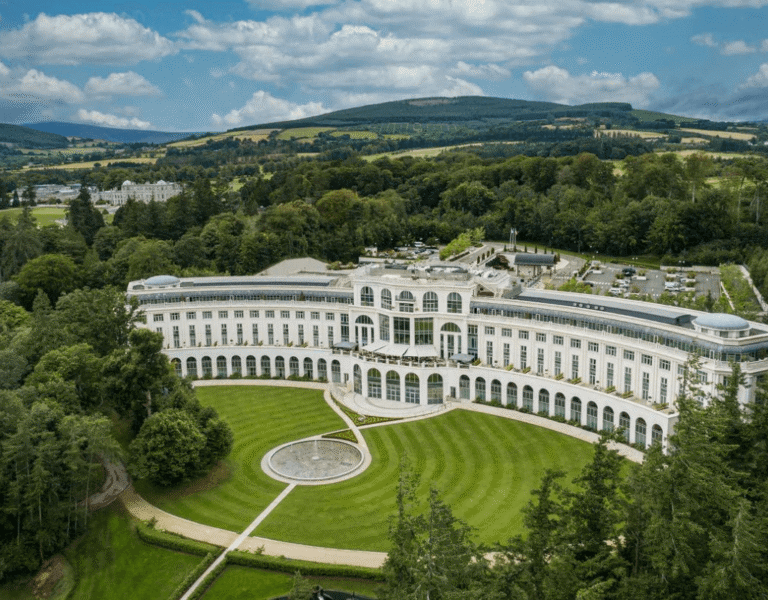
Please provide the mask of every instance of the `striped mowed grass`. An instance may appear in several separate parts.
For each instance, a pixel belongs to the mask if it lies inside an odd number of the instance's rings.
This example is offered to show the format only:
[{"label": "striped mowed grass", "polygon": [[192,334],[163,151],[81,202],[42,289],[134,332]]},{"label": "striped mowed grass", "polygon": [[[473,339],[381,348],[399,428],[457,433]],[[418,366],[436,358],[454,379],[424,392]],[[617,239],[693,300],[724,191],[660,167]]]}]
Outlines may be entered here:
[{"label": "striped mowed grass", "polygon": [[[456,410],[425,420],[389,424],[363,430],[373,461],[367,471],[350,480],[323,486],[297,486],[268,517],[252,535],[318,546],[388,551],[387,526],[389,518],[395,511],[395,494],[401,457],[406,456],[421,477],[418,495],[425,509],[430,486],[436,487],[457,516],[475,528],[478,540],[491,543],[522,533],[522,510],[547,468],[564,470],[570,482],[592,455],[591,445],[561,434],[519,422],[470,411]],[[339,417],[325,404],[320,391],[302,389],[236,386],[198,388],[197,393],[202,404],[214,406],[233,428],[236,443],[228,460],[229,477],[220,483],[194,482],[185,489],[163,490],[140,484],[137,489],[150,501],[174,514],[206,524],[241,531],[286,487],[261,472],[260,463],[265,453],[279,444],[345,427]]]}]

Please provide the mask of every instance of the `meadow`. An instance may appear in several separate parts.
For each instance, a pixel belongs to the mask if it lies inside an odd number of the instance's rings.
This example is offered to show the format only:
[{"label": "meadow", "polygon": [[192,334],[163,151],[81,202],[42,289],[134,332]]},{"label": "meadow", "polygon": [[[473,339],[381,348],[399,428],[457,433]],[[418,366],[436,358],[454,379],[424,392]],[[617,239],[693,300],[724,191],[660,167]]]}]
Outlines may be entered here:
[{"label": "meadow", "polygon": [[[39,227],[43,227],[55,224],[57,220],[65,218],[66,208],[50,207],[32,207],[32,213]],[[22,212],[23,208],[11,208],[0,211],[0,218],[9,217],[14,224],[18,219]]]}]

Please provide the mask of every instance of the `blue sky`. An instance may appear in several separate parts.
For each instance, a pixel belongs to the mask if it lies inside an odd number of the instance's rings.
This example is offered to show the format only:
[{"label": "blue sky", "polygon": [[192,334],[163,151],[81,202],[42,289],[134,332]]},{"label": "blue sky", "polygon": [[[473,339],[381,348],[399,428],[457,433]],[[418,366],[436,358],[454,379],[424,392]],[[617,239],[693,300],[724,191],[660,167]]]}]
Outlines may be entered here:
[{"label": "blue sky", "polygon": [[0,0],[0,122],[20,123],[44,120],[61,120],[117,127],[174,131],[216,131],[258,123],[304,117],[343,108],[398,99],[431,96],[485,95],[576,104],[595,101],[626,101],[632,106],[718,120],[768,120],[768,0],[648,0],[600,2],[589,0],[385,0],[249,0],[217,2],[159,0],[155,2],[69,0],[65,2]]}]

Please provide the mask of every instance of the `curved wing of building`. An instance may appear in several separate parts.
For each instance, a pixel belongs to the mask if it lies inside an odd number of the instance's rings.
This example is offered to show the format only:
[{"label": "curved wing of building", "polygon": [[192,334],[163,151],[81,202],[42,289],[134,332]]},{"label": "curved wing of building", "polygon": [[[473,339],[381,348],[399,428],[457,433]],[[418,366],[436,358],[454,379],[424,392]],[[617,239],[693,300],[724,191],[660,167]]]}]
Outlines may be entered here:
[{"label": "curved wing of building", "polygon": [[[490,270],[470,271],[455,265],[434,265],[422,268],[398,265],[366,265],[346,274],[179,278],[163,275],[129,283],[127,294],[137,299],[146,316],[145,326],[163,333],[166,351],[180,376],[304,378],[337,382],[367,397],[417,404],[443,403],[445,399],[492,401],[566,420],[597,431],[623,428],[628,441],[642,446],[665,441],[677,419],[676,400],[683,385],[692,385],[714,397],[732,374],[732,363],[739,363],[745,377],[738,396],[741,403],[752,401],[756,379],[768,371],[768,327],[730,315],[711,314],[610,297],[524,289],[505,272]],[[687,364],[693,352],[701,357],[695,373],[687,373]]]}]

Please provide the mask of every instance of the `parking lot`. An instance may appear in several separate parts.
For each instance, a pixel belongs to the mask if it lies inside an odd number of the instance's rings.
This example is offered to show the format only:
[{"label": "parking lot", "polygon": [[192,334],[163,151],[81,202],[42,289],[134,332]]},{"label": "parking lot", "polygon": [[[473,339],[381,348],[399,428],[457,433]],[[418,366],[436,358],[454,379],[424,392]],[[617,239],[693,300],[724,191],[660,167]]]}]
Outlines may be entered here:
[{"label": "parking lot", "polygon": [[634,270],[634,274],[629,271],[621,272],[627,269],[626,265],[613,264],[600,264],[592,267],[585,275],[583,281],[593,286],[595,293],[625,297],[631,294],[647,294],[656,299],[663,293],[694,292],[698,295],[705,295],[709,292],[714,300],[720,296],[720,277],[716,268],[699,271],[677,269],[675,273],[660,270],[629,268]]}]

